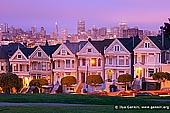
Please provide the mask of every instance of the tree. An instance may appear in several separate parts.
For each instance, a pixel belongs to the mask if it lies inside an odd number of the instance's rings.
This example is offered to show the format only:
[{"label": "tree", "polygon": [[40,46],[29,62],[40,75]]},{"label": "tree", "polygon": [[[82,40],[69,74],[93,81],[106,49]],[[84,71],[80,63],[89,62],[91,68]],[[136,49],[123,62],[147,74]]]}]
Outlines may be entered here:
[{"label": "tree", "polygon": [[40,90],[43,85],[48,85],[48,81],[45,79],[34,79],[30,81],[29,86],[33,86],[36,87],[32,90],[33,92],[34,93],[39,93],[39,88]]},{"label": "tree", "polygon": [[19,77],[15,74],[11,73],[2,73],[0,76],[0,86],[2,89],[4,93],[10,93],[14,87],[17,91],[18,93],[22,87],[23,83],[22,85],[22,79],[21,78],[17,78]]},{"label": "tree", "polygon": [[64,85],[69,86],[77,83],[77,81],[75,77],[73,76],[65,76],[67,77],[63,77],[61,80],[61,84]]},{"label": "tree", "polygon": [[169,23],[168,22],[164,22],[164,26],[161,26],[160,29],[163,30],[165,37],[169,37],[170,39],[170,17],[169,19],[168,17]]},{"label": "tree", "polygon": [[165,82],[165,80],[170,80],[170,74],[166,72],[158,72],[153,74],[153,78],[154,80],[158,80],[160,82]]},{"label": "tree", "polygon": [[41,85],[48,85],[48,81],[45,79],[34,79],[30,81],[29,86],[35,86],[40,88],[41,87],[43,86]]},{"label": "tree", "polygon": [[133,80],[133,76],[127,73],[125,74],[119,75],[118,79],[118,83],[119,82],[125,83],[126,89],[124,90],[127,90],[127,82],[132,82]]},{"label": "tree", "polygon": [[87,78],[87,84],[95,87],[96,90],[96,85],[99,84],[103,83],[103,80],[101,76],[99,75],[89,75]]}]

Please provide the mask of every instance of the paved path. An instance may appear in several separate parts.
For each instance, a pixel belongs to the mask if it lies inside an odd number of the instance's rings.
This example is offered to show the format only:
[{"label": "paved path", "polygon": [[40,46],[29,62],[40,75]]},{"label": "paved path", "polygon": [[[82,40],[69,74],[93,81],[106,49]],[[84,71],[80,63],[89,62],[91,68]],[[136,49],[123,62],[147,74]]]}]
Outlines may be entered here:
[{"label": "paved path", "polygon": [[55,103],[14,103],[4,102],[0,102],[0,106],[104,106],[102,105],[97,105],[83,104],[69,104]]},{"label": "paved path", "polygon": [[147,100],[155,101],[168,102],[170,102],[170,99],[149,99]]}]

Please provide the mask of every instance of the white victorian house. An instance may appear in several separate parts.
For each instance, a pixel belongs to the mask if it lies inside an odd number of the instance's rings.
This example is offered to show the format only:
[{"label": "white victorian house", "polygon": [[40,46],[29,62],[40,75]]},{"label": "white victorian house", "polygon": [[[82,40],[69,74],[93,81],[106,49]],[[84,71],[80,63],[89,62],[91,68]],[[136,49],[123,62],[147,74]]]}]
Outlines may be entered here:
[{"label": "white victorian house", "polygon": [[153,73],[160,72],[161,70],[161,48],[162,50],[161,44],[162,43],[157,40],[157,37],[146,37],[146,38],[142,40],[136,48],[134,48],[134,79],[135,77],[136,81],[140,81],[138,83],[139,86],[138,89],[148,90],[152,90],[156,89],[157,85],[157,83],[152,77]]},{"label": "white victorian house", "polygon": [[9,59],[12,70],[12,73],[16,74],[17,76],[18,74],[18,77],[23,79],[23,87],[27,87],[29,86],[29,82],[32,80],[30,74],[30,67],[29,60],[29,56],[34,50],[34,48],[18,48],[15,52],[10,59]]},{"label": "white victorian house", "polygon": [[133,77],[133,49],[140,41],[141,40],[137,37],[133,37],[135,38],[120,38],[116,39],[106,48],[105,49],[104,53],[106,61],[105,64],[105,78],[107,82],[107,89],[108,91],[108,86],[113,85],[117,86],[119,90],[122,90],[124,88],[124,84],[122,83],[118,83],[118,79],[119,75],[125,74],[127,73],[132,75]]},{"label": "white victorian house", "polygon": [[55,45],[53,46],[40,46],[36,47],[36,48],[33,53],[29,56],[30,68],[30,75],[32,79],[34,79],[43,78],[48,80],[49,85],[52,85],[54,80],[53,74],[52,71],[52,55],[54,52],[59,46],[60,45]]},{"label": "white victorian house", "polygon": [[[61,79],[64,77],[68,76],[72,76],[76,78],[77,80],[77,65],[76,54],[78,45],[77,43],[73,43],[67,42],[69,43],[62,43],[59,47],[52,55],[53,65],[54,81],[53,80],[54,84],[55,84],[59,83],[61,86]],[[75,86],[73,86],[68,88],[62,89],[65,91],[63,92],[75,91]]]}]

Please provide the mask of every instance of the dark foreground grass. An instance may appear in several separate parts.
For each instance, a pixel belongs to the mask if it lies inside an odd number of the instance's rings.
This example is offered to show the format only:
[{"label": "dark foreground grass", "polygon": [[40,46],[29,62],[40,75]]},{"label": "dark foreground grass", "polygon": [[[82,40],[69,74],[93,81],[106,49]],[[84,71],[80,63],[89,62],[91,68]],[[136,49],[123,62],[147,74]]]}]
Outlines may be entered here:
[{"label": "dark foreground grass", "polygon": [[[158,112],[157,110],[114,110],[113,106],[102,106],[98,107],[100,106],[92,107],[36,107],[38,106],[34,107],[24,107],[18,106],[20,107],[0,107],[0,113],[154,113]],[[170,111],[166,110],[159,110],[159,112],[160,113],[167,113]]]},{"label": "dark foreground grass", "polygon": [[57,94],[53,95],[47,94],[10,94],[12,95],[1,94],[0,97],[0,102],[6,102],[23,103],[61,103],[78,104],[87,104],[104,105],[136,105],[140,106],[145,105],[145,106],[150,105],[170,105],[169,102],[166,102],[152,101],[147,98],[129,98],[105,96],[87,95],[81,95],[75,94],[77,95],[65,94]]}]

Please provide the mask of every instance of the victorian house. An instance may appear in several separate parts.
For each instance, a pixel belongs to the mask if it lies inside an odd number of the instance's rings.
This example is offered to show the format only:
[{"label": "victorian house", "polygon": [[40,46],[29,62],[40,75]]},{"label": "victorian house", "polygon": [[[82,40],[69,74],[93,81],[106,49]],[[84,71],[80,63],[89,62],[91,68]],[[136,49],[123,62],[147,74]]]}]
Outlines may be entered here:
[{"label": "victorian house", "polygon": [[113,41],[109,46],[105,48],[104,52],[105,60],[105,79],[107,82],[107,89],[108,91],[108,86],[113,85],[118,86],[118,90],[119,89],[121,90],[124,85],[123,83],[118,83],[118,79],[119,75],[125,74],[127,73],[132,75],[133,77],[133,48],[137,46],[137,44],[141,41],[138,37],[135,37],[131,38],[120,38],[113,40]]},{"label": "victorian house", "polygon": [[30,68],[29,59],[29,55],[31,55],[31,53],[36,49],[34,48],[18,48],[15,52],[11,57],[9,60],[10,61],[10,65],[12,69],[11,71],[15,74],[19,76],[18,77],[23,79],[23,87],[27,88],[29,85],[29,83],[32,79],[30,75]]},{"label": "victorian house", "polygon": [[[54,84],[60,83],[58,84],[61,84],[61,79],[64,77],[68,76],[72,76],[76,78],[77,80],[77,66],[76,53],[78,49],[78,43],[70,43],[68,40],[67,43],[62,43],[59,47],[59,48],[55,50],[55,51],[52,55],[53,65],[54,81],[53,80]],[[64,92],[75,91],[75,86],[72,85],[71,87],[67,87],[63,88]]]},{"label": "victorian house", "polygon": [[[169,61],[165,59],[166,53],[166,49],[170,50],[169,49],[169,47],[170,47],[166,41],[166,45],[162,43],[162,39],[158,37],[149,36],[147,37],[141,41],[139,45],[134,49],[134,78],[136,78],[136,81],[140,81],[138,85],[141,86],[138,88],[145,90],[153,90],[158,89],[158,84],[156,80],[153,80],[152,76],[153,74],[154,73],[162,71],[161,66],[161,64],[168,63],[165,61]],[[168,39],[167,41],[169,42]]]},{"label": "victorian house", "polygon": [[56,44],[58,45],[48,46],[49,45],[45,46],[37,46],[30,56],[29,57],[30,71],[30,75],[32,79],[34,79],[43,78],[48,80],[49,85],[52,85],[54,80],[52,69],[53,68],[52,61],[52,55],[57,49],[60,45],[61,44]]}]

